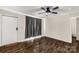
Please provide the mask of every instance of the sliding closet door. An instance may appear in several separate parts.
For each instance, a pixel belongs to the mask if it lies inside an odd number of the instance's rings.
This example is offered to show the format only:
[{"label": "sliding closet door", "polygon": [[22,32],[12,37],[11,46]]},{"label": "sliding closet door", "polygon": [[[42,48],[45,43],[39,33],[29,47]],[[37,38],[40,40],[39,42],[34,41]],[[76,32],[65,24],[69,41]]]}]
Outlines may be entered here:
[{"label": "sliding closet door", "polygon": [[1,14],[0,17],[0,47],[1,45],[1,22],[2,24],[1,19]]},{"label": "sliding closet door", "polygon": [[36,36],[41,35],[41,19],[34,18],[32,17],[26,16],[26,23],[25,34],[25,38],[32,37]]},{"label": "sliding closet door", "polygon": [[6,16],[2,16],[2,45],[8,44],[12,43],[17,42],[17,29],[16,31],[17,25],[17,18],[13,17]]}]

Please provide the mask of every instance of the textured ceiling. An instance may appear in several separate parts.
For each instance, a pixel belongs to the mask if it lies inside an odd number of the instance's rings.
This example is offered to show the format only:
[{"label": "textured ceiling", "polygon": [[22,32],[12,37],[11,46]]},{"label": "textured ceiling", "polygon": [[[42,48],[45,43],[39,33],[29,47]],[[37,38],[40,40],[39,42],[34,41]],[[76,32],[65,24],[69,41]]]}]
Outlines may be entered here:
[{"label": "textured ceiling", "polygon": [[[37,13],[42,12],[41,10],[41,6],[0,6],[0,8],[12,9],[13,10],[21,12],[27,14],[36,15],[40,15]],[[59,6],[61,7],[57,10],[54,10],[58,12],[58,14],[67,14],[72,13],[79,12],[79,6]]]}]

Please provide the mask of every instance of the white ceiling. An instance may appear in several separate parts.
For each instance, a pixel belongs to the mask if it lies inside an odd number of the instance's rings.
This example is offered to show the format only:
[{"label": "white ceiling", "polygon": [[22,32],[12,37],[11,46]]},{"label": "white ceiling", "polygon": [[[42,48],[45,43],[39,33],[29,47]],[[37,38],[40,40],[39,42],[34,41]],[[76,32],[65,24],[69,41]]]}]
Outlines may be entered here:
[{"label": "white ceiling", "polygon": [[[40,15],[38,13],[43,11],[41,11],[41,6],[0,6],[0,8],[6,8],[6,9],[11,9],[16,11],[18,11],[26,14],[31,14],[31,15]],[[75,13],[75,12],[79,12],[79,6],[60,6],[58,10],[54,10],[58,12],[58,14],[69,14],[69,13]],[[40,16],[41,16],[41,15]]]}]

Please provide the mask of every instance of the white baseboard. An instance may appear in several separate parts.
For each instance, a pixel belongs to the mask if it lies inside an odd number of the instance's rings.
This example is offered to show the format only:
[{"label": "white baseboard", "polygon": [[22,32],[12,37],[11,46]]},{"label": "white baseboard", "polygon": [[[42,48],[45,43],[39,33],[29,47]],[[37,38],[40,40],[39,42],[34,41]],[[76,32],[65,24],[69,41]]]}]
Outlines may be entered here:
[{"label": "white baseboard", "polygon": [[42,36],[41,34],[40,36],[32,37],[25,39],[18,41],[19,42],[29,41],[29,40],[33,41],[35,39],[43,37]]}]

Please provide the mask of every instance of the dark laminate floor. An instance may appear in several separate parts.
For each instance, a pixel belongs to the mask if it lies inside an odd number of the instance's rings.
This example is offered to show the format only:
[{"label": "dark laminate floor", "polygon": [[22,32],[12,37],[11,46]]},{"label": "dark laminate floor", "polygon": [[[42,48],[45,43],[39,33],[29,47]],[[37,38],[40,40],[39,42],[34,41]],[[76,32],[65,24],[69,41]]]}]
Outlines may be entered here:
[{"label": "dark laminate floor", "polygon": [[42,38],[35,39],[34,41],[22,42],[8,45],[0,47],[0,52],[3,53],[53,53],[51,52],[58,53],[69,53],[73,52],[71,53],[78,52],[79,52],[79,45],[78,47],[79,43],[79,42],[74,39],[76,38],[73,38],[73,43],[69,44],[71,43],[68,43],[61,41],[50,38],[46,37],[42,37]]}]

